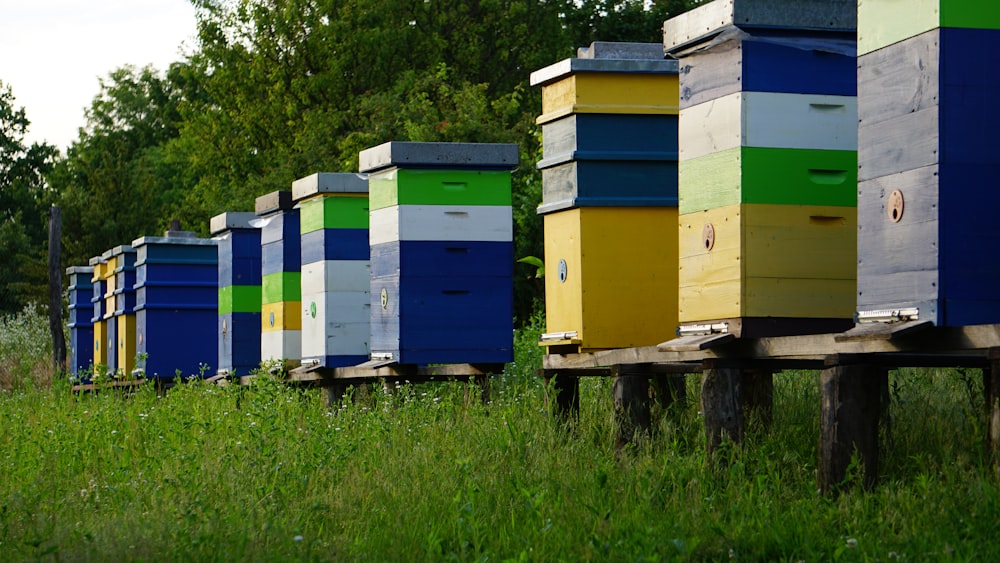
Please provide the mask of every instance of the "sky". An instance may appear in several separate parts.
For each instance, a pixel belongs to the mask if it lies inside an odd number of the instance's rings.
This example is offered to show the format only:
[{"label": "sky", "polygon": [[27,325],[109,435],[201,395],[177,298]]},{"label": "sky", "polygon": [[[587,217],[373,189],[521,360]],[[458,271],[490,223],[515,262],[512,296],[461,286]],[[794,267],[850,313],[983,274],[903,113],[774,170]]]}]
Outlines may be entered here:
[{"label": "sky", "polygon": [[24,108],[31,124],[26,139],[27,143],[45,141],[64,151],[78,136],[78,129],[85,125],[84,110],[100,91],[99,78],[104,78],[115,69],[128,64],[140,67],[150,64],[164,72],[171,62],[179,61],[194,44],[195,16],[190,0],[0,0],[0,80],[12,90],[15,106]]}]

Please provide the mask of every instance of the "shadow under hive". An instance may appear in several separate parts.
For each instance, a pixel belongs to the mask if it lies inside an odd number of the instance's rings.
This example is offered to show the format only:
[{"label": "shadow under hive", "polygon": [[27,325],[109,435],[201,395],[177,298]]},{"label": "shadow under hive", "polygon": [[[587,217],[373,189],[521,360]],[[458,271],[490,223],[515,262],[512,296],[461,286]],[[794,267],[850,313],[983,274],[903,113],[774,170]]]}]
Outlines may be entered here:
[{"label": "shadow under hive", "polygon": [[227,212],[211,218],[210,231],[218,245],[218,372],[236,375],[246,375],[259,366],[261,354],[261,231],[253,224],[257,214],[250,212]]},{"label": "shadow under hive", "polygon": [[218,313],[218,258],[216,240],[196,238],[193,233],[181,231],[168,231],[164,237],[142,237],[132,242],[137,254],[136,266],[137,272],[137,352],[140,357],[139,367],[147,378],[173,380],[178,374],[183,377],[201,376],[207,373],[215,373],[218,355],[217,331]]},{"label": "shadow under hive", "polygon": [[677,231],[671,227],[677,223],[678,81],[676,61],[663,59],[662,44],[596,43],[580,51],[580,57],[565,60],[532,73],[531,83],[542,88],[543,114],[536,120],[542,125],[543,157],[537,164],[542,171],[543,193],[538,212],[544,215],[546,332],[540,341],[547,346],[566,345],[585,350],[651,345],[669,338],[677,324]]},{"label": "shadow under hive", "polygon": [[1000,297],[995,288],[1000,277],[1000,263],[988,256],[1000,243],[1000,228],[992,216],[1000,204],[1000,192],[995,185],[1000,169],[991,140],[1000,128],[1000,113],[996,109],[996,96],[1000,88],[1000,49],[1000,16],[993,3],[922,0],[911,4],[864,2],[859,5],[859,41],[861,53],[857,63],[859,98],[859,215],[857,315],[860,321],[927,320],[939,326],[960,326],[1000,322]]},{"label": "shadow under hive", "polygon": [[301,216],[302,250],[302,364],[330,368],[358,365],[369,359],[370,319],[369,204],[367,179],[353,173],[318,173],[295,181],[292,186],[293,199],[299,204]]},{"label": "shadow under hive", "polygon": [[360,152],[360,171],[369,175],[371,268],[371,357],[403,364],[458,363],[505,363],[513,360],[513,238],[510,171],[518,165],[517,145],[456,143],[407,143],[391,142]]},{"label": "shadow under hive", "polygon": [[839,1],[778,8],[766,0],[714,1],[664,23],[664,49],[680,64],[679,251],[679,314],[681,334],[721,331],[747,337],[845,330],[852,325],[856,281],[857,117],[854,32],[856,19],[854,2]]}]

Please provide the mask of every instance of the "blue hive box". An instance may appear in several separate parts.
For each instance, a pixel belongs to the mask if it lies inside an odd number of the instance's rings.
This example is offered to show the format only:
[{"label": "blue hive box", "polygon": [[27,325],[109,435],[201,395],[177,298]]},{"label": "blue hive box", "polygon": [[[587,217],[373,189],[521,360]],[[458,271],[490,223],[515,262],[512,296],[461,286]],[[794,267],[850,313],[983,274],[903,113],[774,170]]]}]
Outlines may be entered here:
[{"label": "blue hive box", "polygon": [[[217,332],[218,318],[218,257],[216,241],[196,238],[193,233],[168,231],[164,237],[142,237],[131,243],[137,252],[137,351],[141,359],[139,366],[148,378],[174,379],[178,373],[183,377],[198,376],[216,371],[218,352]],[[179,276],[163,273],[175,268],[181,268],[185,279],[175,279]]]},{"label": "blue hive box", "polygon": [[93,332],[92,319],[94,308],[92,301],[93,293],[93,268],[88,266],[75,266],[66,269],[69,280],[68,292],[69,296],[69,322],[70,342],[68,358],[68,367],[72,376],[78,376],[89,369],[93,362]]}]

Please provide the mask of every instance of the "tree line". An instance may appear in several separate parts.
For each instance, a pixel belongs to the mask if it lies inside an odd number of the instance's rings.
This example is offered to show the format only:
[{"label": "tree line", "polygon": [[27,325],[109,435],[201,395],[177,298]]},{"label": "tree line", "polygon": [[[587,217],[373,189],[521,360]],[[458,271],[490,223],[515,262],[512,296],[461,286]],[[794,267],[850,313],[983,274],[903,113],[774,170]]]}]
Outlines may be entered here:
[{"label": "tree line", "polygon": [[[64,265],[85,265],[90,257],[143,235],[159,235],[175,217],[204,237],[210,217],[222,212],[252,210],[256,196],[289,187],[294,179],[320,171],[356,171],[358,151],[388,141],[502,142],[519,144],[522,164],[514,175],[515,244],[517,256],[542,256],[542,227],[535,209],[541,198],[541,177],[534,165],[540,157],[540,128],[533,123],[541,109],[541,94],[527,84],[531,72],[575,55],[576,48],[598,41],[661,42],[663,21],[697,4],[697,0],[220,0],[191,0],[196,9],[197,37],[192,49],[166,70],[125,66],[112,71],[100,81],[100,91],[85,112],[85,122],[64,155],[47,143],[24,144],[30,122],[25,109],[17,106],[13,85],[0,82],[0,264],[0,313],[18,310],[27,302],[46,302],[46,209],[55,204],[62,208]],[[542,295],[532,267],[518,264],[515,292],[519,320],[528,317]]]}]

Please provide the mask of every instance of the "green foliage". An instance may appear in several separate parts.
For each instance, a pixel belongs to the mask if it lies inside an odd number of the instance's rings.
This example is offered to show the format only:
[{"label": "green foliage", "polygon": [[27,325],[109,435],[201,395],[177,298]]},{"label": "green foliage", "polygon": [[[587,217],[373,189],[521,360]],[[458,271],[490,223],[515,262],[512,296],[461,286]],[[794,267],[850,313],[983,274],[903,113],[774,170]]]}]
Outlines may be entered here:
[{"label": "green foliage", "polygon": [[34,305],[28,305],[20,313],[0,315],[0,390],[7,390],[38,386],[46,386],[51,383],[53,374],[51,365],[52,345],[47,316]]},{"label": "green foliage", "polygon": [[51,170],[58,152],[55,147],[42,143],[24,144],[30,123],[24,108],[15,107],[16,101],[10,86],[0,81],[0,264],[4,264],[0,274],[0,314],[17,312],[28,301],[45,302],[47,293],[47,234],[48,210],[53,201],[53,195],[43,177]]}]

